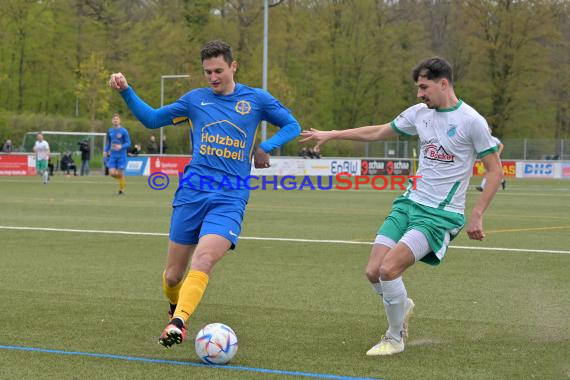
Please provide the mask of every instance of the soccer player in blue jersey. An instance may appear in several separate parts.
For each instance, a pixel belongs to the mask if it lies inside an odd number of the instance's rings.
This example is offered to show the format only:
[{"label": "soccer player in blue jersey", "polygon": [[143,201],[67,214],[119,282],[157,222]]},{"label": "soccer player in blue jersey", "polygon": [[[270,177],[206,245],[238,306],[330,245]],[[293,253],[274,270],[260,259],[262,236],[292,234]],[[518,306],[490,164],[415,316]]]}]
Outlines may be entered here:
[{"label": "soccer player in blue jersey", "polygon": [[127,161],[127,150],[131,147],[131,142],[129,134],[125,128],[121,126],[120,114],[114,114],[112,118],[113,127],[110,128],[107,133],[106,143],[104,151],[107,157],[107,165],[111,177],[116,178],[119,182],[119,189],[118,194],[120,195],[124,194],[126,182],[124,172]]},{"label": "soccer player in blue jersey", "polygon": [[[231,47],[222,41],[212,41],[205,44],[201,52],[203,72],[209,87],[192,90],[173,103],[157,109],[150,107],[139,98],[121,73],[112,74],[109,85],[119,92],[135,116],[148,128],[159,128],[163,126],[189,121],[193,147],[193,156],[190,164],[186,167],[182,184],[174,195],[168,250],[163,280],[163,290],[170,303],[170,320],[159,338],[159,343],[167,347],[183,342],[186,334],[186,323],[201,300],[214,267],[224,256],[228,250],[235,248],[241,229],[241,225],[250,191],[241,181],[250,174],[252,155],[256,169],[269,167],[269,153],[274,149],[297,137],[302,129],[289,110],[267,92],[235,82],[234,75],[237,69],[237,62],[233,60]],[[262,143],[254,150],[256,130],[263,119],[280,128],[273,137]],[[189,261],[191,266],[188,275],[184,278]]]}]

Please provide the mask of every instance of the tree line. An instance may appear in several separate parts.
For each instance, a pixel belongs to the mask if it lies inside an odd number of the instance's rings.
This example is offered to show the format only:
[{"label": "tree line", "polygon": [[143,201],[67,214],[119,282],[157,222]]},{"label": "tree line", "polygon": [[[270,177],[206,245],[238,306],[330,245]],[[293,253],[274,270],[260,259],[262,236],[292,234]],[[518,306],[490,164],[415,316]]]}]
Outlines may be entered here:
[{"label": "tree line", "polygon": [[[410,73],[416,62],[431,56],[443,56],[454,65],[456,93],[484,115],[498,137],[570,138],[570,0],[271,0],[269,15],[269,91],[291,109],[304,128],[341,129],[388,122],[404,109],[417,101]],[[110,72],[122,71],[143,99],[156,108],[160,103],[160,76],[167,74],[189,74],[189,79],[165,81],[165,103],[171,102],[190,89],[204,85],[199,54],[202,43],[219,38],[232,44],[239,65],[237,81],[261,88],[263,39],[263,0],[2,0],[0,5],[0,140],[42,127],[37,120],[66,118],[66,125],[80,125],[94,131],[105,130],[113,113],[120,112],[131,117],[121,99],[106,86]],[[188,148],[187,131],[168,131],[170,147]],[[143,137],[146,132],[136,121],[128,125]],[[291,145],[284,149],[290,153],[299,148]],[[33,125],[26,124],[25,120],[36,120]]]}]

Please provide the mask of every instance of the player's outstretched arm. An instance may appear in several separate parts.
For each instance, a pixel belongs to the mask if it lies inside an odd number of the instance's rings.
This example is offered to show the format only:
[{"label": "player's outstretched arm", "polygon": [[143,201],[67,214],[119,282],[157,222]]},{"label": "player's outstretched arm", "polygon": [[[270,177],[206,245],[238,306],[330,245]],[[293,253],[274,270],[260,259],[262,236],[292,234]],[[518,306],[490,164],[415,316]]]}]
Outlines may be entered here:
[{"label": "player's outstretched arm", "polygon": [[470,239],[475,240],[483,240],[485,236],[483,228],[483,214],[489,205],[496,193],[503,178],[502,166],[500,161],[499,154],[497,152],[484,156],[481,160],[487,172],[486,176],[487,182],[485,188],[481,194],[472,210],[467,227],[466,231]]},{"label": "player's outstretched arm", "polygon": [[138,97],[134,90],[129,86],[126,79],[122,73],[113,73],[109,81],[109,86],[119,92],[130,109],[137,119],[147,128],[154,129],[169,125],[171,124],[171,118],[168,106],[157,109],[151,107]]},{"label": "player's outstretched arm", "polygon": [[287,122],[283,125],[276,124],[281,129],[273,136],[259,145],[254,154],[254,164],[255,168],[266,168],[270,167],[270,152],[274,149],[280,147],[299,136],[301,131],[301,127],[296,119],[292,115],[288,113],[280,119]]},{"label": "player's outstretched arm", "polygon": [[313,128],[301,132],[302,140],[299,141],[302,143],[307,142],[312,140],[317,142],[316,146],[320,147],[329,140],[336,139],[360,141],[373,141],[382,140],[390,137],[394,137],[398,135],[389,124],[384,124],[382,125],[377,125],[367,126],[351,129],[336,131],[338,130],[326,131],[321,131]]}]

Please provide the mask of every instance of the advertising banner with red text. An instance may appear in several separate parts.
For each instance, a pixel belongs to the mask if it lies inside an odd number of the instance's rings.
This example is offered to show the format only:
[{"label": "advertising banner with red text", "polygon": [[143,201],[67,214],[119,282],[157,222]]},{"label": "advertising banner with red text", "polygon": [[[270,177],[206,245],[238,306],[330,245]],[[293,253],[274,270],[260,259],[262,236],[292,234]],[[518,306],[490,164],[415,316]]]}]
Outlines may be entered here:
[{"label": "advertising banner with red text", "polygon": [[153,157],[149,157],[150,170],[150,174],[161,172],[169,176],[177,176],[184,171],[185,166],[190,163],[191,157],[187,156],[157,156]]},{"label": "advertising banner with red text", "polygon": [[361,160],[361,175],[369,175],[373,176],[378,175],[409,175],[412,170],[412,162],[409,160],[384,160],[366,159]]},{"label": "advertising banner with red text", "polygon": [[570,179],[570,163],[562,163],[561,165],[560,178],[566,179]]},{"label": "advertising banner with red text", "polygon": [[16,154],[0,154],[0,176],[32,176],[36,174],[35,163],[35,157],[30,155]]}]

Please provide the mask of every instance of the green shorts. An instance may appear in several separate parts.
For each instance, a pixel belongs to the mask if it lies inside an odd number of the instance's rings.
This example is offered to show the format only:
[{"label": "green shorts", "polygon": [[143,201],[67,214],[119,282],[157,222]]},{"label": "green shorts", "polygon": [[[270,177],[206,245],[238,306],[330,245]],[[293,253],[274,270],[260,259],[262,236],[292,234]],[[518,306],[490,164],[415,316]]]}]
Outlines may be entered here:
[{"label": "green shorts", "polygon": [[48,167],[48,160],[46,159],[44,160],[36,160],[36,169],[38,173],[45,171]]},{"label": "green shorts", "polygon": [[465,220],[462,214],[437,209],[419,204],[400,195],[393,203],[392,209],[377,233],[398,242],[407,231],[414,229],[423,233],[426,237],[432,251],[420,260],[431,265],[437,265],[442,261],[450,241],[454,239],[464,226]]}]

